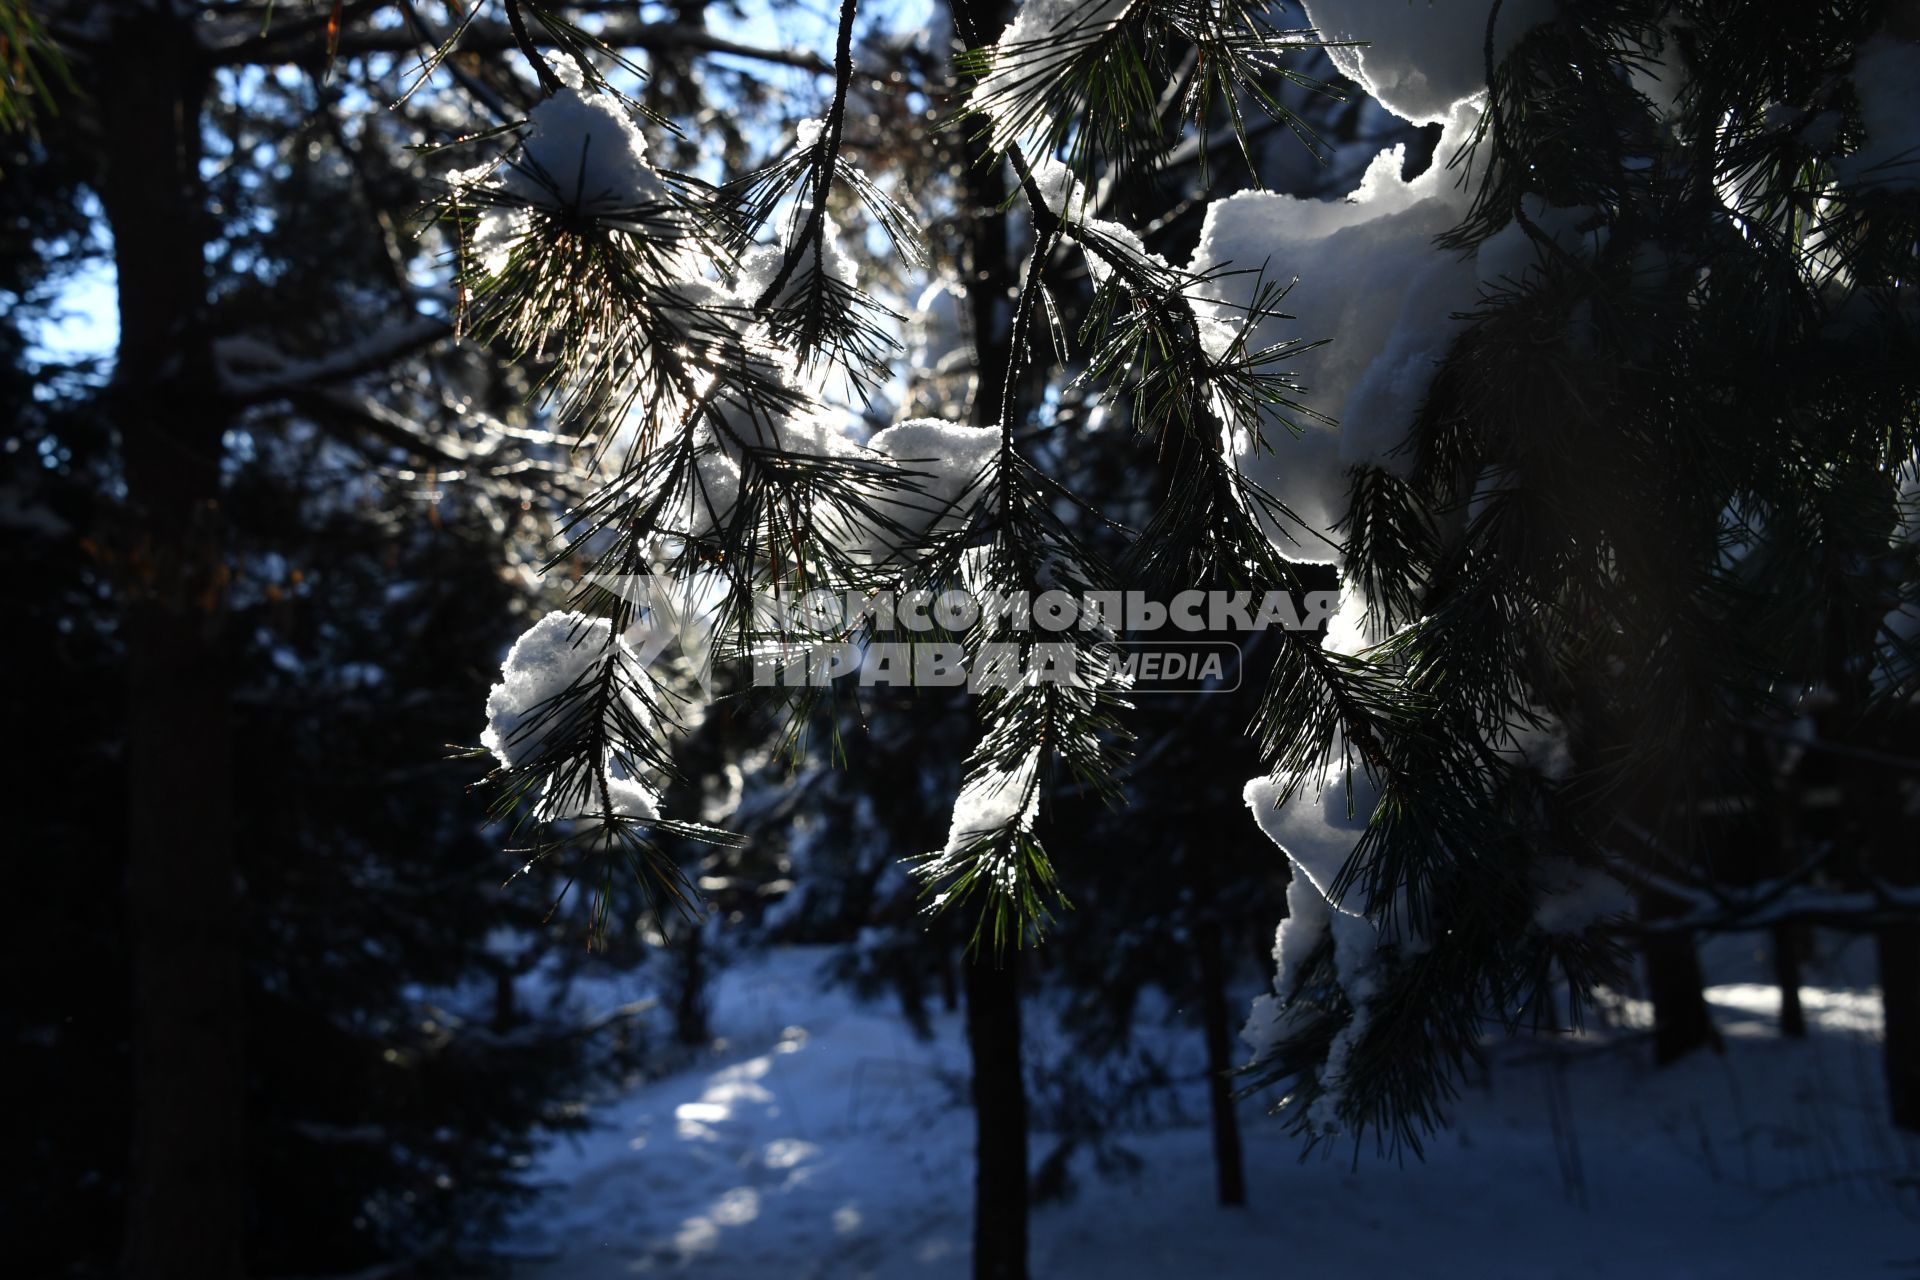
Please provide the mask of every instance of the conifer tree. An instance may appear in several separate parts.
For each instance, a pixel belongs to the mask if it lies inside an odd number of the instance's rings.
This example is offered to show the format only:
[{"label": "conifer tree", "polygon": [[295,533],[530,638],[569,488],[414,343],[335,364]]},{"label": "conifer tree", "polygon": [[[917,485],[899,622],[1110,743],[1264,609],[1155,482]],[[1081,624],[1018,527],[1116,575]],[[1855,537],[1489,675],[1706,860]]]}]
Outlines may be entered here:
[{"label": "conifer tree", "polygon": [[[520,1198],[541,1130],[575,1127],[567,1105],[605,1075],[630,1069],[648,1031],[636,1014],[522,1000],[529,969],[559,998],[574,937],[482,867],[491,844],[445,744],[469,739],[474,706],[531,596],[523,556],[571,485],[566,439],[526,411],[519,371],[454,342],[441,243],[414,228],[435,162],[407,148],[469,131],[473,100],[512,101],[506,24],[469,28],[459,90],[412,83],[433,6],[59,2],[0,6],[5,320],[6,487],[0,532],[21,716],[35,722],[38,797],[16,826],[29,860],[7,917],[15,968],[44,974],[6,1013],[6,1035],[38,1101],[10,1122],[8,1144],[39,1171],[9,1208],[24,1223],[15,1265],[31,1274],[212,1276],[479,1266]],[[104,275],[119,349],[71,368],[36,348],[82,265]],[[697,39],[650,25],[629,35],[651,46]]]},{"label": "conifer tree", "polygon": [[[1420,1147],[1487,1024],[1554,1023],[1563,985],[1574,1009],[1620,961],[1609,935],[1640,897],[1646,933],[1666,937],[1832,909],[1791,891],[1812,876],[1856,887],[1850,914],[1897,956],[1912,907],[1902,852],[1900,806],[1883,804],[1841,857],[1731,896],[1705,865],[1693,815],[1704,798],[1740,791],[1743,735],[1790,732],[1799,688],[1838,708],[1832,747],[1860,751],[1911,712],[1911,572],[1898,493],[1913,463],[1911,142],[1898,114],[1912,55],[1898,4],[1828,5],[1762,23],[1741,3],[1498,4],[1454,9],[1323,0],[1284,30],[1263,6],[1169,0],[1032,1],[998,34],[957,13],[973,86],[965,119],[1017,212],[1023,272],[1009,312],[975,298],[976,339],[1005,336],[1007,371],[983,370],[970,424],[902,423],[854,445],[820,416],[820,373],[860,390],[888,372],[890,327],[835,251],[837,189],[907,256],[917,251],[902,193],[843,156],[856,8],[841,6],[829,112],[762,169],[713,189],[647,165],[643,126],[593,78],[591,49],[534,69],[549,93],[501,164],[465,176],[454,203],[471,224],[474,327],[555,354],[553,395],[621,453],[603,490],[576,513],[569,550],[596,551],[603,574],[715,580],[724,655],[778,666],[819,645],[863,647],[896,634],[875,612],[767,623],[756,601],[956,586],[1007,596],[1220,585],[1252,592],[1303,591],[1303,565],[1334,564],[1342,593],[1330,632],[1275,630],[1252,733],[1268,768],[1245,798],[1294,869],[1275,987],[1250,1022],[1255,1083],[1283,1081],[1300,1131]],[[630,865],[662,899],[684,891],[650,831],[715,838],[657,813],[673,718],[622,639],[641,612],[628,597],[589,590],[574,621],[510,661],[491,741],[544,855]],[[1113,796],[1129,738],[1127,695],[1103,661],[1116,633],[1090,626],[1075,636],[1071,678],[987,690],[948,837],[915,871],[989,954],[1041,938],[1074,883],[1049,854],[1048,797],[1063,784]],[[1102,186],[1142,178],[1216,118],[1243,144],[1253,115],[1299,124],[1260,79],[1326,40],[1338,66],[1402,120],[1440,128],[1435,163],[1411,179],[1389,152],[1344,203],[1254,193],[1214,202],[1190,264],[1175,267],[1097,209]],[[1119,401],[1169,484],[1122,557],[1098,555],[1065,512],[1100,497],[1066,490],[1020,444],[1029,381],[1044,381],[1080,349],[1085,384]],[[968,657],[1040,658],[1037,635],[991,615],[964,636]],[[1097,293],[1077,334],[1057,330],[1050,290],[1066,264],[1086,269]],[[796,716],[821,695],[812,684],[774,693]]]}]

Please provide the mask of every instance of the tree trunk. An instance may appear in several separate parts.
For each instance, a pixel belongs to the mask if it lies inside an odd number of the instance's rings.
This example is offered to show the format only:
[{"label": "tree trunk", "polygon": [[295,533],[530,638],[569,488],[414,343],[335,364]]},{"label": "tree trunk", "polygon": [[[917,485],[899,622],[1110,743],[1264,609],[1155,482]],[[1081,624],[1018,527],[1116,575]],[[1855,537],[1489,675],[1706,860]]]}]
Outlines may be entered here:
[{"label": "tree trunk", "polygon": [[[1875,931],[1883,1013],[1883,1050],[1891,1117],[1897,1128],[1920,1133],[1920,921],[1910,919],[1883,925]],[[1902,781],[1892,770],[1881,768],[1865,776],[1854,774],[1859,786],[1871,789],[1861,808],[1867,814],[1870,866],[1882,881],[1907,890],[1920,884],[1920,862],[1912,822],[1901,803]]]},{"label": "tree trunk", "polygon": [[1801,975],[1799,937],[1793,925],[1776,925],[1771,932],[1771,952],[1774,977],[1780,992],[1780,1027],[1782,1035],[1791,1038],[1805,1038],[1807,1031],[1804,1011],[1800,993]]},{"label": "tree trunk", "polygon": [[675,1008],[675,1039],[683,1046],[704,1046],[712,1040],[708,1011],[704,950],[705,917],[689,922],[677,949],[679,962],[678,990]]},{"label": "tree trunk", "polygon": [[1241,1140],[1230,1080],[1233,1064],[1231,1056],[1231,1028],[1224,966],[1218,927],[1208,923],[1197,930],[1196,939],[1202,987],[1202,1007],[1207,1055],[1208,1082],[1218,1201],[1222,1206],[1241,1206],[1247,1202]]},{"label": "tree trunk", "polygon": [[[1802,796],[1797,777],[1773,755],[1759,733],[1744,734],[1744,747],[1749,769],[1758,786],[1757,828],[1752,831],[1765,877],[1789,876],[1795,865],[1799,842],[1798,827]],[[1801,996],[1801,933],[1793,924],[1778,924],[1770,930],[1770,953],[1774,978],[1780,993],[1780,1031],[1787,1038],[1804,1038],[1807,1030]]]},{"label": "tree trunk", "polygon": [[[1027,1271],[1029,1177],[1027,1145],[1027,1108],[1022,1067],[1017,955],[995,957],[986,948],[962,959],[977,1135],[973,1274],[976,1280],[1025,1280]],[[962,132],[959,157],[966,202],[965,237],[966,314],[974,351],[975,383],[968,417],[975,426],[1000,424],[1005,407],[1015,265],[1010,260],[1006,205],[1009,190],[1003,163],[987,159],[987,145],[976,129]],[[950,0],[956,39],[962,47],[992,41],[1006,24],[1007,0]]]},{"label": "tree trunk", "polygon": [[956,960],[943,952],[938,960],[941,996],[944,1009],[950,1014],[959,1011],[959,979],[955,968]]},{"label": "tree trunk", "polygon": [[225,565],[220,456],[228,416],[216,389],[206,319],[206,200],[199,170],[201,113],[207,78],[189,20],[161,7],[127,7],[93,65],[107,160],[101,198],[114,236],[121,333],[110,403],[117,429],[126,495],[126,531],[121,543],[129,697],[127,736],[131,829],[126,898],[133,991],[134,1135],[127,1194],[123,1271],[136,1280],[220,1280],[241,1275],[245,1214],[242,1132],[245,1104],[237,885],[231,817],[229,691],[223,646]]},{"label": "tree trunk", "polygon": [[[965,269],[967,327],[974,349],[975,383],[968,416],[974,425],[989,426],[1000,423],[1006,392],[1015,266],[1009,259],[1009,236],[1005,206],[1010,191],[1003,161],[991,156],[986,140],[977,129],[963,130],[960,151],[967,211]],[[998,37],[1007,20],[1008,6],[1005,0],[952,0],[951,10],[960,47],[988,42]]]},{"label": "tree trunk", "polygon": [[975,1109],[977,1140],[973,1273],[975,1280],[1024,1280],[1027,1275],[1028,1195],[1027,1111],[1022,1068],[1017,955],[997,959],[984,950],[966,961],[967,1029],[973,1069],[972,1096]]},{"label": "tree trunk", "polygon": [[522,1024],[524,1020],[519,1010],[515,983],[517,974],[514,968],[504,961],[498,961],[493,973],[494,983],[494,1006],[490,1027],[497,1034],[503,1035]]},{"label": "tree trunk", "polygon": [[1920,927],[1912,924],[1887,925],[1877,931],[1879,972],[1884,1012],[1884,1055],[1891,1114],[1896,1127],[1920,1133]]},{"label": "tree trunk", "polygon": [[[1696,1049],[1708,1047],[1718,1048],[1719,1042],[1704,996],[1704,978],[1692,935],[1683,933],[1657,933],[1648,935],[1643,945],[1649,998],[1654,1010],[1654,1058],[1656,1065],[1668,1065]],[[1656,918],[1649,910],[1648,919]]]},{"label": "tree trunk", "polygon": [[[1667,1065],[1702,1047],[1720,1048],[1704,996],[1704,975],[1699,962],[1694,934],[1682,932],[1655,932],[1647,934],[1642,942],[1647,996],[1654,1010],[1653,1056],[1656,1065]],[[1640,919],[1650,923],[1680,913],[1685,904],[1650,887],[1640,891]],[[1644,804],[1636,817],[1657,831],[1661,826]]]}]

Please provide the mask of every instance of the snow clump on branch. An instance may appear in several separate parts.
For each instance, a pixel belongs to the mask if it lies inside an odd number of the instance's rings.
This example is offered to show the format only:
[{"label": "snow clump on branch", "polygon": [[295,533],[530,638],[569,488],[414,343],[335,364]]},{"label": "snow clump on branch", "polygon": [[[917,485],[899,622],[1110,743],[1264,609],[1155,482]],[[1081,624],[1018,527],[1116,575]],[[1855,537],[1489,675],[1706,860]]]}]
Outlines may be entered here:
[{"label": "snow clump on branch", "polygon": [[[607,735],[618,741],[633,723],[652,729],[656,718],[641,691],[649,679],[628,640],[613,635],[610,622],[576,613],[556,612],[543,617],[517,639],[503,663],[501,680],[492,687],[487,702],[487,725],[480,740],[506,770],[551,763],[555,750],[564,752],[566,739],[582,730],[581,718],[592,715],[605,663],[617,666],[602,724]],[[650,820],[658,816],[658,794],[644,781],[617,769],[604,778],[604,794],[592,794],[593,787],[569,787],[562,795],[547,794],[538,812],[542,821],[576,818],[600,812],[609,803],[615,815]]]},{"label": "snow clump on branch", "polygon": [[[1303,0],[1308,23],[1330,42],[1327,53],[1341,73],[1358,83],[1389,112],[1415,124],[1446,123],[1455,116],[1457,104],[1483,94],[1486,87],[1485,47],[1491,2],[1480,0]],[[1530,29],[1555,17],[1556,0],[1504,0],[1496,22],[1494,56],[1498,63]]]},{"label": "snow clump on branch", "polygon": [[647,140],[616,97],[564,88],[533,108],[519,158],[508,163],[514,174],[508,186],[533,207],[562,212],[617,214],[665,199],[665,189],[647,156]]},{"label": "snow clump on branch", "polygon": [[993,120],[992,145],[998,150],[1033,140],[1028,136],[1049,123],[1045,117],[1032,121],[1022,109],[1036,87],[1055,78],[1076,54],[1123,22],[1140,0],[1026,0],[993,46],[991,70],[973,92],[973,108]]}]

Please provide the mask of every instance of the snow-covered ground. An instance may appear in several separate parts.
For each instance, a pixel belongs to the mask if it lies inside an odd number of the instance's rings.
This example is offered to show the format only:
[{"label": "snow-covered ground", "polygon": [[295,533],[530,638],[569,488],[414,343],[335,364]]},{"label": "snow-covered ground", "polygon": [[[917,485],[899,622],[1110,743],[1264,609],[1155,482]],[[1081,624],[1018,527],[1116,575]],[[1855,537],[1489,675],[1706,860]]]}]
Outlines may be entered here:
[{"label": "snow-covered ground", "polygon": [[[1242,1104],[1251,1205],[1234,1211],[1215,1205],[1204,1106],[1194,1085],[1177,1101],[1195,1123],[1120,1136],[1142,1168],[1111,1180],[1077,1167],[1078,1195],[1035,1213],[1032,1254],[1035,1277],[1543,1277],[1920,1277],[1920,1144],[1892,1133],[1881,1097],[1878,1002],[1873,992],[1813,986],[1803,993],[1813,1034],[1800,1044],[1776,1038],[1774,989],[1733,982],[1709,990],[1728,1048],[1659,1072],[1646,1065],[1646,1041],[1627,1030],[1497,1047],[1487,1079],[1472,1083],[1424,1162],[1309,1158],[1256,1101]],[[916,1041],[888,1004],[863,1005],[815,980],[818,953],[785,950],[730,970],[720,981],[713,1014],[726,1039],[694,1067],[601,1102],[593,1133],[555,1145],[538,1171],[553,1190],[523,1218],[514,1242],[521,1280],[599,1280],[663,1273],[745,1280],[816,1277],[962,1277],[968,1274],[971,1118],[964,1105],[967,1061],[957,1017],[938,1018],[933,1041]],[[1059,1059],[1066,1046],[1038,1007],[1028,1017],[1033,1057]],[[1181,1052],[1175,1075],[1198,1074],[1199,1034],[1177,1029],[1157,1047]],[[1746,975],[1739,958],[1714,970]],[[1036,1160],[1053,1144],[1036,1134]],[[1868,958],[1854,946],[1845,969]],[[1645,1016],[1626,1003],[1623,1022]]]}]

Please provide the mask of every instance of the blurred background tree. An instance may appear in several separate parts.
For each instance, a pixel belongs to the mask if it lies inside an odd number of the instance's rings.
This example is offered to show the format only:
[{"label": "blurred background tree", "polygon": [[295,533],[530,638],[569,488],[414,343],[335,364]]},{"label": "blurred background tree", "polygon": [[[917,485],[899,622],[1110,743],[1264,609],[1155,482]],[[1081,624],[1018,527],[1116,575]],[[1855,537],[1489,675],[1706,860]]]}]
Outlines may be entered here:
[{"label": "blurred background tree", "polygon": [[[453,66],[409,95],[444,23],[460,23],[458,5],[8,3],[0,17],[3,103],[5,481],[0,502],[9,652],[23,677],[9,715],[34,726],[34,801],[21,807],[23,862],[6,923],[15,964],[42,975],[7,1008],[7,1043],[37,1105],[11,1109],[9,1218],[23,1274],[240,1275],[315,1274],[396,1263],[441,1268],[487,1255],[542,1135],[571,1129],[591,1088],[657,1062],[669,1015],[622,999],[650,984],[568,986],[583,969],[576,924],[546,916],[561,887],[502,893],[511,863],[447,753],[472,739],[503,649],[543,597],[538,573],[553,512],[569,498],[568,440],[528,407],[524,373],[452,339],[452,246],[422,219],[445,165],[417,151],[473,130],[470,98],[523,109],[534,89],[502,64],[504,27],[477,26]],[[731,108],[712,128],[737,140],[765,99],[751,50],[709,70],[698,5],[636,32],[659,56],[662,109],[702,114],[709,73]],[[46,345],[79,308],[113,346],[95,355]]]}]

